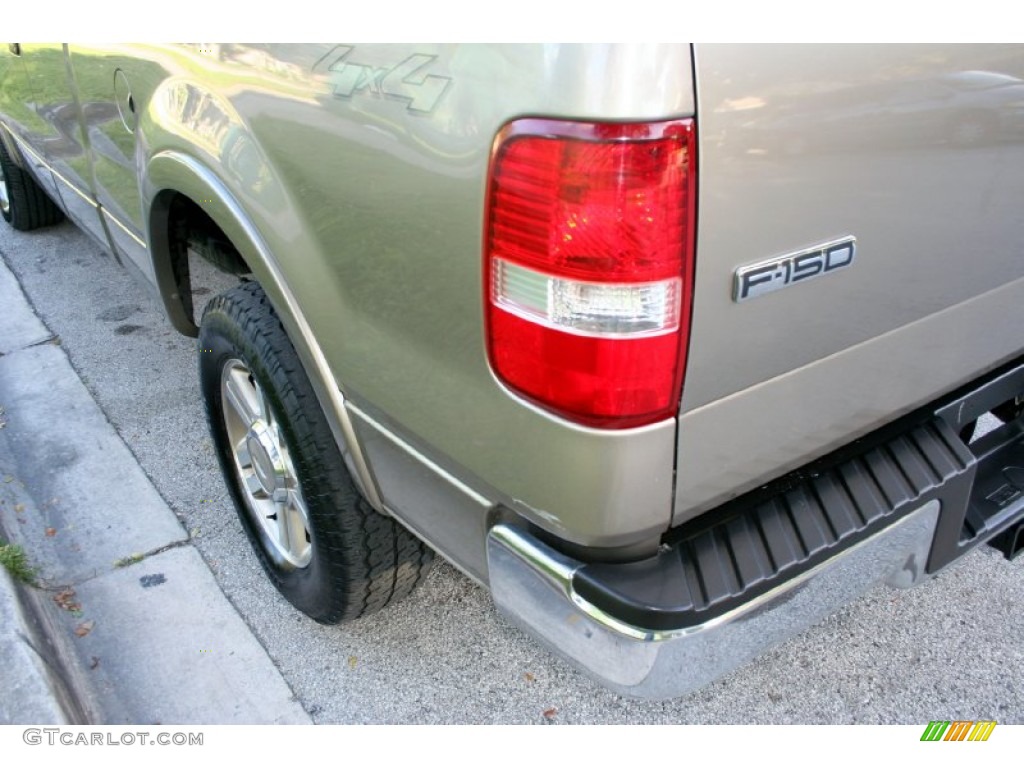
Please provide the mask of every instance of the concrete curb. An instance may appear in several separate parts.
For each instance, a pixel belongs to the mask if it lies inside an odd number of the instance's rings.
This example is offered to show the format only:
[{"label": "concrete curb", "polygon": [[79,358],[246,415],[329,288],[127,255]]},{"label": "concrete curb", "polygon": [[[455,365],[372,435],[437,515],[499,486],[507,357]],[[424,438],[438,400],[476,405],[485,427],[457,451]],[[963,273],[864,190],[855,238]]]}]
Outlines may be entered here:
[{"label": "concrete curb", "polygon": [[85,724],[90,719],[76,691],[76,686],[68,684],[70,673],[65,664],[68,654],[57,649],[55,641],[61,635],[53,630],[53,617],[47,615],[33,588],[16,583],[4,568],[0,568],[0,657],[5,661],[0,666],[0,689],[5,693],[0,699],[0,722],[11,724]]},{"label": "concrete curb", "polygon": [[308,723],[312,722],[263,648],[221,590],[174,512],[168,507],[72,367],[66,355],[36,316],[7,266],[0,262],[0,303],[14,320],[0,319],[0,481],[0,529],[8,541],[21,545],[38,573],[41,589],[17,585],[5,571],[0,582],[0,647],[1,723]]}]

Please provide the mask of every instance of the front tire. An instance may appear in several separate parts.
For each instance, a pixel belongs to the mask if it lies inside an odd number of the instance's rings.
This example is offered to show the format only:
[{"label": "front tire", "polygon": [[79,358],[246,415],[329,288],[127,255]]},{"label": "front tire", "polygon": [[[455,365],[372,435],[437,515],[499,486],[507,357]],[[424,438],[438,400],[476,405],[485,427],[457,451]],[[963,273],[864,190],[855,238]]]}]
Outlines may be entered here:
[{"label": "front tire", "polygon": [[0,215],[16,230],[27,231],[57,223],[64,219],[62,211],[26,171],[14,164],[1,140],[0,142]]},{"label": "front tire", "polygon": [[393,519],[372,509],[354,485],[297,355],[261,287],[249,281],[211,300],[204,313],[199,336],[199,376],[216,450],[244,528],[265,571],[285,598],[316,621],[329,624],[354,619],[378,610],[410,593],[429,571],[433,551]]}]

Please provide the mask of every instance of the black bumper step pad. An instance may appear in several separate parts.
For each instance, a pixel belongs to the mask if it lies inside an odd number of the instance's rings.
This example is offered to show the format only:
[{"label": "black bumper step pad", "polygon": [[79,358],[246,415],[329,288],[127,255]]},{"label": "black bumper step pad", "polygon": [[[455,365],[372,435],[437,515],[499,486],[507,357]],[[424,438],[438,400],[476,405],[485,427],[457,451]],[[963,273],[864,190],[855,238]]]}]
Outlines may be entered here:
[{"label": "black bumper step pad", "polygon": [[659,554],[642,562],[623,564],[590,563],[577,571],[572,585],[581,596],[619,618],[643,628],[665,630],[700,624],[777,586],[877,532],[952,487],[956,479],[969,474],[975,462],[971,452],[944,421],[936,418],[863,453],[798,481],[791,476],[784,491],[755,503],[744,498],[719,510],[714,525],[680,530]]}]

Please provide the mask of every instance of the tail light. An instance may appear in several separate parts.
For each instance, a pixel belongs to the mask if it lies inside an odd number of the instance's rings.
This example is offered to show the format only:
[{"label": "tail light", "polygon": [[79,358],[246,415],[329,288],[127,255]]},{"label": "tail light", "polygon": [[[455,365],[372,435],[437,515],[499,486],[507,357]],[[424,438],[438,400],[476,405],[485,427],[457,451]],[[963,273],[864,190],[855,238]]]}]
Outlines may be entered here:
[{"label": "tail light", "polygon": [[692,120],[631,124],[600,124],[527,119],[509,123],[496,140],[490,167],[485,269],[488,355],[494,372],[513,392],[578,423],[605,428],[635,427],[671,417],[677,412],[684,372],[692,290],[695,195],[695,138]]}]

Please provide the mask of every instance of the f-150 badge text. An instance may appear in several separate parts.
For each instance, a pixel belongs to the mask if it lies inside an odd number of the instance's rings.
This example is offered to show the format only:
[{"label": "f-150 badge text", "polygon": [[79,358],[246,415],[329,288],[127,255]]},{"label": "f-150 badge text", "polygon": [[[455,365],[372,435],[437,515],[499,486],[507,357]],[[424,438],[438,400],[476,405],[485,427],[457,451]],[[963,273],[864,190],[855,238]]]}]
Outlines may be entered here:
[{"label": "f-150 badge text", "polygon": [[851,266],[854,261],[856,250],[856,239],[850,235],[843,238],[818,245],[790,254],[742,267],[735,271],[733,294],[734,301],[741,302],[816,277]]}]

